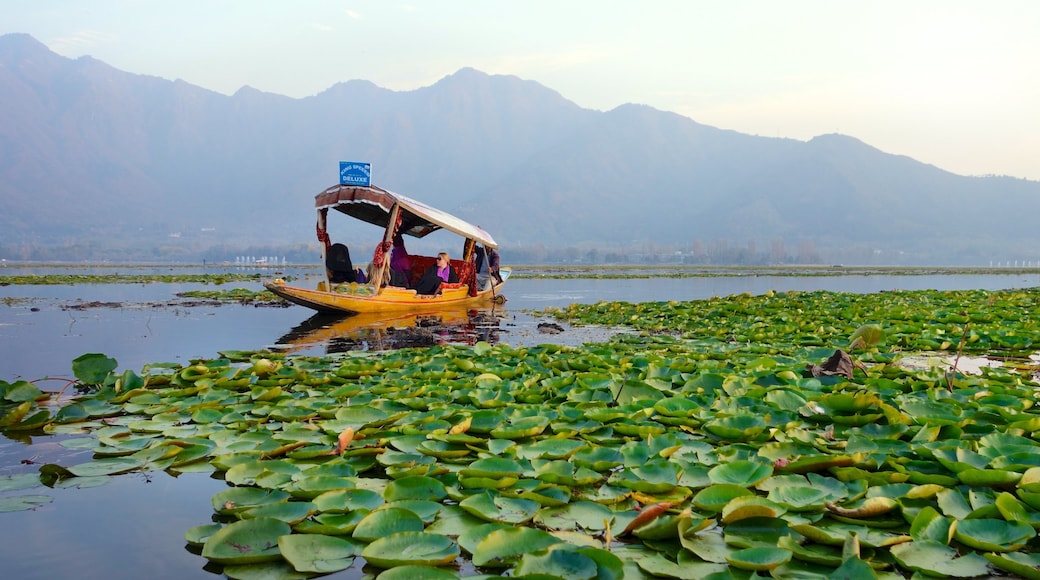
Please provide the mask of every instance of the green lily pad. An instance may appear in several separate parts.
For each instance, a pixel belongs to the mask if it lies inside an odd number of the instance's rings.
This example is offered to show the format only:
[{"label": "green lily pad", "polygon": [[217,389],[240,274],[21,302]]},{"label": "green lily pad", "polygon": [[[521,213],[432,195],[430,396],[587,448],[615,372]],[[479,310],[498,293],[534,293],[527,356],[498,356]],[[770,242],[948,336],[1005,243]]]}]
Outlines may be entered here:
[{"label": "green lily pad", "polygon": [[237,515],[242,519],[247,519],[259,517],[268,517],[286,522],[290,525],[295,525],[317,511],[316,505],[310,502],[281,502],[260,506],[242,511]]},{"label": "green lily pad", "polygon": [[708,472],[708,477],[713,484],[732,484],[747,487],[753,487],[773,474],[772,465],[757,461],[743,460],[738,460],[713,467]]},{"label": "green lily pad", "polygon": [[753,492],[743,486],[732,484],[715,484],[701,490],[695,494],[691,500],[696,507],[710,512],[717,513],[721,512],[730,501],[737,497],[752,496]]},{"label": "green lily pad", "polygon": [[244,564],[278,560],[281,556],[278,547],[278,537],[291,533],[290,527],[283,522],[270,518],[256,518],[232,523],[211,535],[203,545],[202,556],[214,562],[227,565]]},{"label": "green lily pad", "polygon": [[1040,554],[1030,554],[1019,552],[1013,552],[1009,553],[987,553],[983,556],[993,565],[1002,570],[1029,580],[1040,580]]},{"label": "green lily pad", "polygon": [[322,513],[314,516],[310,519],[300,522],[294,526],[294,530],[301,533],[335,535],[350,535],[357,526],[371,511],[364,509],[359,509],[348,513]]},{"label": "green lily pad", "polygon": [[989,518],[960,520],[954,530],[954,538],[961,543],[980,550],[996,552],[1010,552],[1019,550],[1037,535],[1036,530],[1028,524]]},{"label": "green lily pad", "polygon": [[779,486],[769,490],[767,498],[790,511],[820,511],[830,499],[830,494],[825,490],[805,485],[797,485],[793,486]]},{"label": "green lily pad", "polygon": [[518,440],[533,437],[542,433],[549,424],[550,421],[548,417],[536,415],[511,419],[491,430],[490,435],[495,438],[501,439]]},{"label": "green lily pad", "polygon": [[461,501],[458,505],[469,513],[483,520],[515,524],[521,524],[530,520],[541,507],[537,502],[529,500],[512,498],[489,492],[475,494]]},{"label": "green lily pad", "polygon": [[408,499],[421,500],[440,500],[446,497],[447,493],[443,483],[436,479],[424,476],[410,476],[397,479],[388,484],[383,496],[388,502]]},{"label": "green lily pad", "polygon": [[591,580],[599,576],[599,567],[596,561],[580,552],[575,550],[563,549],[555,549],[558,545],[543,551],[524,554],[514,571],[519,577],[529,576],[573,579],[574,580]]},{"label": "green lily pad", "polygon": [[456,580],[460,577],[458,573],[453,570],[442,568],[418,565],[405,565],[388,569],[380,573],[375,580]]},{"label": "green lily pad", "polygon": [[956,550],[933,540],[914,540],[914,541],[892,546],[890,550],[893,556],[900,565],[910,570],[919,571],[932,576],[939,576],[967,578],[987,575],[989,571],[987,560],[977,553],[969,553],[959,557]]},{"label": "green lily pad", "polygon": [[702,428],[720,439],[728,441],[748,441],[757,439],[767,427],[766,423],[761,417],[754,415],[738,415],[727,417],[720,417],[706,422]]},{"label": "green lily pad", "polygon": [[39,486],[41,484],[39,475],[35,473],[24,473],[26,474],[5,475],[0,477],[0,492],[8,492],[21,490]]},{"label": "green lily pad", "polygon": [[211,503],[215,512],[222,515],[236,514],[245,510],[261,506],[288,501],[291,495],[284,491],[247,487],[233,487],[219,492],[212,497]]},{"label": "green lily pad", "polygon": [[384,568],[407,565],[442,566],[451,564],[461,553],[459,546],[447,536],[419,531],[408,531],[395,533],[375,540],[362,550],[361,556],[372,565]]},{"label": "green lily pad", "polygon": [[30,510],[53,501],[52,496],[40,495],[24,495],[20,496],[0,497],[0,513]]},{"label": "green lily pad", "polygon": [[755,547],[738,550],[730,554],[727,558],[727,562],[732,566],[741,570],[762,571],[771,570],[790,561],[792,557],[792,552],[786,549],[770,547]]},{"label": "green lily pad", "polygon": [[503,568],[515,565],[524,554],[540,550],[561,542],[561,540],[544,531],[531,528],[514,527],[493,531],[477,544],[473,551],[473,564],[479,567]]},{"label": "green lily pad", "polygon": [[613,518],[615,512],[600,504],[589,501],[577,501],[558,507],[539,510],[534,519],[536,523],[553,530],[587,530],[596,531],[603,530],[609,527],[610,522]]},{"label": "green lily pad", "polygon": [[361,552],[361,546],[357,543],[343,538],[325,535],[313,534],[291,534],[282,536],[278,540],[278,547],[283,557],[299,572],[311,572],[321,574],[334,572],[348,568],[353,564],[355,557]]},{"label": "green lily pad", "polygon": [[729,501],[722,510],[721,519],[724,524],[728,524],[750,518],[778,518],[787,512],[781,505],[759,496],[739,496]]},{"label": "green lily pad", "polygon": [[384,508],[371,512],[358,523],[353,532],[352,537],[362,541],[372,541],[399,532],[415,532],[422,531],[425,526],[420,517],[411,511],[399,508]]},{"label": "green lily pad", "polygon": [[351,488],[328,491],[317,496],[311,501],[322,513],[344,513],[359,509],[374,510],[386,503],[382,494],[372,490]]}]

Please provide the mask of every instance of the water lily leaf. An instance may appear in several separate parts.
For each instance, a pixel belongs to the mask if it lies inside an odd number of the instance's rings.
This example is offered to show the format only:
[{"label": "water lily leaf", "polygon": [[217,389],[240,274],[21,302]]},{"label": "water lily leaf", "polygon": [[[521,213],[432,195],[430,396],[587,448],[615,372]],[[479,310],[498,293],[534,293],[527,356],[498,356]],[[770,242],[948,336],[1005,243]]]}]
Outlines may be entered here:
[{"label": "water lily leaf", "polygon": [[475,524],[467,525],[465,531],[458,536],[458,543],[463,550],[470,554],[474,553],[478,544],[486,538],[493,532],[497,530],[514,529],[512,525],[501,523],[488,523],[478,519],[479,524]]},{"label": "water lily leaf", "polygon": [[406,565],[443,566],[452,563],[461,553],[459,546],[448,537],[443,535],[419,531],[406,531],[392,534],[375,540],[362,550],[361,556],[372,565],[384,568]]},{"label": "water lily leaf", "polygon": [[334,572],[348,568],[353,564],[355,558],[361,551],[361,546],[357,543],[343,538],[317,534],[290,534],[281,536],[278,540],[278,546],[282,555],[293,567],[297,572],[311,572],[320,574]]},{"label": "water lily leaf", "polygon": [[603,446],[591,446],[578,450],[570,459],[574,465],[602,473],[621,465],[623,461],[623,457],[619,450],[614,448]]},{"label": "water lily leaf", "polygon": [[301,580],[314,577],[313,573],[298,572],[285,560],[223,566],[222,571],[224,575],[233,580]]},{"label": "water lily leaf", "polygon": [[747,487],[752,487],[771,476],[773,471],[772,465],[757,461],[743,460],[737,460],[713,467],[708,472],[708,476],[712,484],[732,484]]},{"label": "water lily leaf", "polygon": [[606,529],[613,518],[615,512],[600,504],[589,501],[577,501],[560,507],[540,509],[532,521],[552,530],[593,530],[597,531]]},{"label": "water lily leaf", "polygon": [[103,354],[95,353],[88,353],[80,356],[72,361],[72,366],[73,374],[82,382],[89,385],[101,384],[106,378],[118,365],[116,360]]},{"label": "water lily leaf", "polygon": [[276,477],[272,482],[275,487],[290,481],[293,475],[300,473],[300,468],[294,464],[287,461],[277,460],[261,460],[258,458],[246,460],[232,466],[226,470],[224,478],[228,483],[240,486],[257,485],[257,479],[266,474],[280,474],[285,477]]},{"label": "water lily leaf", "polygon": [[835,547],[808,542],[804,545],[798,543],[794,536],[789,535],[780,537],[776,546],[791,551],[794,559],[804,562],[831,567],[840,566],[844,558],[842,550]]},{"label": "water lily leaf", "polygon": [[143,468],[147,462],[143,460],[127,457],[111,457],[98,459],[69,467],[68,471],[77,476],[93,476],[112,475],[125,473]]},{"label": "water lily leaf", "polygon": [[195,546],[202,546],[208,539],[212,535],[224,527],[220,524],[207,524],[190,528],[185,534],[185,539],[188,544]]},{"label": "water lily leaf", "polygon": [[516,524],[521,524],[530,520],[541,507],[536,501],[506,497],[497,494],[493,495],[489,492],[475,494],[461,501],[458,505],[470,514],[487,521],[495,521]]},{"label": "water lily leaf", "polygon": [[525,479],[519,481],[511,487],[499,491],[503,496],[531,500],[548,507],[559,507],[567,504],[571,498],[571,488],[564,485],[550,484],[537,480]]},{"label": "water lily leaf", "polygon": [[701,490],[694,495],[692,499],[693,504],[700,509],[715,513],[722,512],[726,505],[735,498],[746,496],[752,496],[753,492],[743,486],[732,484],[715,484]]},{"label": "water lily leaf", "polygon": [[1000,569],[1019,576],[1028,580],[1040,580],[1040,554],[1029,554],[1021,552],[1013,552],[1004,554],[996,553],[987,553],[983,555],[991,564]]},{"label": "water lily leaf", "polygon": [[0,492],[16,491],[39,486],[41,484],[39,475],[34,473],[26,473],[24,474],[6,475],[0,476]]},{"label": "water lily leaf", "polygon": [[657,461],[641,467],[626,468],[617,472],[608,479],[609,483],[647,493],[667,493],[677,486],[681,468],[677,463],[666,461]]},{"label": "water lily leaf", "polygon": [[1005,520],[1024,523],[1031,526],[1035,529],[1040,529],[1040,514],[1029,508],[1011,494],[1006,492],[1002,492],[998,494],[994,503],[1000,514]]},{"label": "water lily leaf", "polygon": [[47,396],[35,384],[22,380],[11,383],[5,390],[0,390],[3,395],[3,399],[7,401],[19,403],[43,399]]},{"label": "water lily leaf", "polygon": [[510,458],[498,457],[487,457],[475,461],[463,468],[458,473],[459,477],[498,478],[518,478],[524,471],[524,467],[518,462]]},{"label": "water lily leaf", "polygon": [[734,416],[717,418],[706,422],[703,427],[706,431],[722,440],[731,441],[747,441],[754,440],[761,435],[767,426],[763,418],[756,415],[738,415]]},{"label": "water lily leaf", "polygon": [[914,540],[914,541],[892,546],[891,551],[893,556],[900,565],[910,570],[918,571],[933,576],[939,576],[965,578],[988,575],[989,571],[987,560],[979,554],[974,552],[959,556],[956,550],[933,540]]},{"label": "water lily leaf", "polygon": [[442,459],[458,459],[470,455],[473,451],[465,445],[449,443],[441,441],[431,440],[426,440],[416,446],[416,451],[422,454]]},{"label": "water lily leaf", "polygon": [[1002,487],[1014,486],[1020,479],[1022,474],[1018,472],[998,469],[982,469],[968,468],[957,472],[957,476],[961,483],[971,486]]},{"label": "water lily leaf", "polygon": [[599,576],[599,568],[595,560],[575,550],[568,549],[551,546],[549,549],[531,553],[524,554],[514,571],[519,576],[533,575],[578,580],[590,580]]},{"label": "water lily leaf", "polygon": [[518,440],[533,437],[542,433],[549,424],[550,420],[548,417],[535,415],[535,416],[522,417],[511,419],[495,428],[490,431],[491,436],[500,439]]},{"label": "water lily leaf", "polygon": [[249,487],[232,487],[217,493],[211,499],[211,503],[215,512],[221,515],[227,515],[236,514],[245,510],[261,506],[288,501],[291,496],[286,492],[278,490],[271,490]]},{"label": "water lily leaf", "polygon": [[415,532],[422,531],[425,526],[421,518],[411,511],[399,508],[384,508],[371,512],[360,521],[353,531],[352,537],[359,540],[368,542],[399,532]]},{"label": "water lily leaf", "polygon": [[523,459],[568,459],[579,450],[588,447],[588,442],[575,439],[564,439],[552,438],[550,439],[542,439],[529,444],[519,445],[516,450],[516,456]]},{"label": "water lily leaf", "polygon": [[291,483],[285,486],[284,489],[295,497],[308,500],[311,500],[329,491],[347,489],[353,488],[355,484],[350,480],[340,476],[328,475],[306,475],[296,479]]},{"label": "water lily leaf", "polygon": [[203,546],[202,555],[209,560],[222,564],[244,564],[277,560],[281,558],[278,546],[279,537],[291,533],[291,528],[283,522],[270,518],[257,518],[253,519],[237,521],[212,534]]},{"label": "water lily leaf", "polygon": [[1036,532],[1031,525],[1019,522],[1010,522],[998,519],[986,518],[959,520],[954,530],[954,537],[958,542],[983,551],[1002,552],[1016,551],[1024,547],[1027,542],[1036,536]]},{"label": "water lily leaf", "polygon": [[829,500],[829,494],[824,490],[806,485],[786,487],[776,487],[770,490],[766,498],[782,506],[789,511],[801,512],[806,511],[820,511]]},{"label": "water lily leaf", "polygon": [[418,565],[405,565],[388,569],[379,574],[375,580],[457,580],[460,576],[456,571],[448,569]]},{"label": "water lily leaf", "polygon": [[727,562],[733,567],[744,570],[759,571],[771,570],[790,561],[792,557],[792,552],[786,549],[770,547],[755,547],[734,551],[727,558]]},{"label": "water lily leaf", "polygon": [[386,502],[380,493],[366,489],[348,488],[324,492],[311,500],[318,510],[324,513],[344,513],[360,509],[375,510]]},{"label": "water lily leaf", "polygon": [[566,460],[554,460],[548,461],[536,460],[532,462],[535,468],[535,476],[538,480],[548,483],[581,487],[591,485],[603,479],[601,474],[585,467],[577,466]]},{"label": "water lily leaf", "polygon": [[389,502],[408,499],[439,501],[447,496],[444,484],[434,478],[423,476],[411,476],[397,479],[389,483],[384,491],[383,497]]},{"label": "water lily leaf", "polygon": [[347,513],[324,513],[313,516],[311,519],[300,522],[294,526],[294,530],[301,533],[312,534],[341,535],[351,534],[357,526],[371,511],[366,509],[360,509]]},{"label": "water lily leaf", "polygon": [[295,525],[308,517],[317,511],[316,506],[310,502],[281,502],[277,503],[261,506],[242,511],[237,515],[242,519],[247,519],[259,517],[268,517],[288,523],[290,525]]},{"label": "water lily leaf", "polygon": [[726,504],[722,511],[721,520],[724,524],[728,524],[750,518],[777,518],[783,515],[787,511],[781,506],[764,497],[749,495],[734,498]]},{"label": "water lily leaf", "polygon": [[677,417],[686,418],[697,413],[702,408],[700,404],[693,400],[685,397],[668,397],[655,402],[653,407],[654,411],[667,417]]},{"label": "water lily leaf", "polygon": [[561,540],[544,531],[532,528],[520,527],[514,527],[491,531],[472,551],[474,565],[479,567],[502,568],[514,565],[524,554],[537,551],[561,542]]},{"label": "water lily leaf", "polygon": [[918,512],[911,524],[910,535],[916,540],[932,540],[947,545],[953,537],[952,525],[954,520],[943,516],[931,506],[926,506]]},{"label": "water lily leaf", "polygon": [[0,497],[0,513],[7,512],[23,511],[35,508],[53,501],[52,496],[40,495],[23,495],[21,496]]},{"label": "water lily leaf", "polygon": [[444,506],[436,501],[424,500],[398,500],[384,504],[386,508],[393,508],[404,509],[413,513],[419,517],[425,524],[429,524],[435,521],[438,514]]},{"label": "water lily leaf", "polygon": [[713,577],[713,574],[722,574],[728,572],[727,563],[696,562],[679,564],[668,559],[664,555],[657,553],[651,553],[640,557],[636,560],[639,570],[654,577],[674,578],[684,580],[702,580]]}]

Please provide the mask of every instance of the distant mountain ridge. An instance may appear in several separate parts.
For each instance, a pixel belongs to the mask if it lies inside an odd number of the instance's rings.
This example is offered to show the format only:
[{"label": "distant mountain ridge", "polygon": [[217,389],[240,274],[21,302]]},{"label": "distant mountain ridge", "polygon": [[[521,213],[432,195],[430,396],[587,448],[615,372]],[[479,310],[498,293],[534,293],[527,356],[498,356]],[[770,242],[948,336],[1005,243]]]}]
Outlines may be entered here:
[{"label": "distant mountain ridge", "polygon": [[1040,237],[1031,220],[1040,203],[1040,182],[1004,177],[967,177],[878,150],[848,135],[822,135],[807,142],[754,136],[703,125],[680,115],[630,103],[605,112],[583,109],[536,82],[463,69],[428,87],[398,93],[359,79],[340,83],[313,97],[298,99],[243,88],[230,97],[183,82],[122,72],[90,57],[67,60],[25,34],[0,35],[0,223],[0,257],[29,258],[50,247],[98,257],[121,255],[191,260],[244,247],[313,247],[313,195],[335,182],[338,160],[371,161],[375,182],[485,226],[509,253],[535,258],[553,248],[572,247],[575,259],[588,259],[588,252],[624,256],[681,252],[687,261],[800,261],[980,265],[997,260],[1040,260]]}]

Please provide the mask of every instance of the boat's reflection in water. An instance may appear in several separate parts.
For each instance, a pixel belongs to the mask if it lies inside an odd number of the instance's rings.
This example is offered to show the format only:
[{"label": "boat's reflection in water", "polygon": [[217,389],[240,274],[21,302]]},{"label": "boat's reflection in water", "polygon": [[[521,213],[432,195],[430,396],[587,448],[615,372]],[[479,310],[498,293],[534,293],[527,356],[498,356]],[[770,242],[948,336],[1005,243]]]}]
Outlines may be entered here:
[{"label": "boat's reflection in water", "polygon": [[502,306],[478,308],[440,309],[420,312],[344,315],[329,313],[317,313],[293,328],[278,340],[274,348],[288,353],[305,354],[328,354],[361,350],[388,350],[413,347],[424,347],[447,344],[474,344],[480,341],[496,344],[502,331],[501,326],[507,315]]}]

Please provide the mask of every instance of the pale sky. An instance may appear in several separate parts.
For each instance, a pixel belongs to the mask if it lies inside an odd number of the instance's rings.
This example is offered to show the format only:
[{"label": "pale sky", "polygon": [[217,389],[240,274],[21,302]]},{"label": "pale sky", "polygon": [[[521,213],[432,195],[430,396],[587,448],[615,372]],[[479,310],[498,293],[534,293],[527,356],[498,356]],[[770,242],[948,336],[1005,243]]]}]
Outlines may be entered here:
[{"label": "pale sky", "polygon": [[299,0],[0,0],[0,33],[27,32],[59,55],[74,58],[87,54],[123,71],[185,81],[229,96],[243,86],[297,98],[315,95],[340,82],[362,78],[388,89],[406,91],[430,85],[464,67],[536,81],[584,108],[606,111],[630,102],[678,113],[700,123],[750,134],[803,140],[833,132],[851,135],[885,152],[907,156],[961,175],[1007,175],[1040,181],[1040,1],[1034,0],[523,0]]}]

